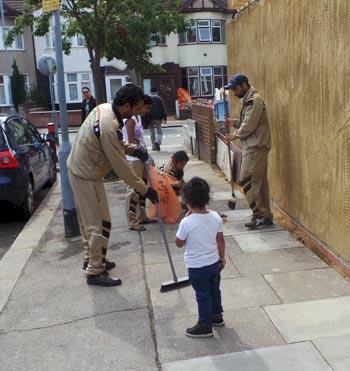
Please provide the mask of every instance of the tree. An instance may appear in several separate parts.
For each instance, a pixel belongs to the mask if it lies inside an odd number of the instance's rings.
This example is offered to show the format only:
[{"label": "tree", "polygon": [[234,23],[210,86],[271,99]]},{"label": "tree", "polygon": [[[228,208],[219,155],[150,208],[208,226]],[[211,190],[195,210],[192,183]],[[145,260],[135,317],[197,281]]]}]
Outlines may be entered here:
[{"label": "tree", "polygon": [[[97,101],[101,103],[105,101],[105,95],[102,72],[100,66],[101,58],[106,57],[109,61],[114,58],[122,60],[132,69],[139,73],[145,70],[161,68],[151,64],[151,41],[160,41],[161,36],[166,36],[173,32],[180,32],[186,29],[185,17],[177,11],[179,0],[168,1],[160,0],[64,0],[61,5],[61,14],[65,19],[62,30],[64,54],[69,54],[71,46],[71,38],[76,35],[84,35],[90,60]],[[24,12],[22,16],[16,18],[15,25],[9,33],[6,42],[10,44],[16,35],[21,34],[24,26],[32,26],[34,35],[42,36],[48,33],[50,14],[41,13],[41,0],[25,0]],[[39,10],[38,16],[32,15]]]},{"label": "tree", "polygon": [[18,112],[18,106],[26,101],[26,95],[25,84],[24,75],[20,73],[19,69],[18,68],[16,60],[14,58],[12,66],[11,87],[13,105]]}]

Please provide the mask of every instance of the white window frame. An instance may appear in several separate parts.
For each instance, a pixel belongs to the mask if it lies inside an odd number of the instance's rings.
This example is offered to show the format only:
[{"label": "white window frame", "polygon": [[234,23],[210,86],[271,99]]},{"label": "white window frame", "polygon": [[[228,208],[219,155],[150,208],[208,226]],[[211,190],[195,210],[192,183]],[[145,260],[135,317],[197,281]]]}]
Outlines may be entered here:
[{"label": "white window frame", "polygon": [[[214,43],[218,43],[218,44],[222,43],[222,21],[217,19],[213,20],[211,20],[211,42]],[[214,41],[213,38],[213,30],[214,28],[218,28],[220,31],[220,41]],[[218,25],[212,25],[216,22],[220,24]]]},{"label": "white window frame", "polygon": [[[197,44],[198,42],[198,35],[197,26],[197,22],[193,22],[195,23],[193,24],[190,22],[188,22],[189,29],[187,29],[185,34],[186,44]],[[196,41],[193,41],[189,42],[188,39],[188,31],[190,30],[194,30],[196,37]]]},{"label": "white window frame", "polygon": [[[16,36],[16,37],[11,46],[6,47],[6,50],[11,51],[25,51],[24,40],[22,33],[21,35]],[[0,26],[0,50],[5,50],[5,43],[3,30],[4,26]],[[22,48],[17,48],[16,42],[20,39],[21,40]],[[6,32],[10,31],[12,27],[10,26],[5,26],[5,32]]]},{"label": "white window frame", "polygon": [[[79,90],[78,77],[78,73],[76,72],[67,72],[65,75],[66,81],[66,85],[67,97],[68,97],[67,101],[74,102],[79,102]],[[70,95],[70,86],[75,86],[77,95],[76,93],[77,98],[73,100]],[[76,81],[69,81],[68,79],[68,75],[76,75]]]},{"label": "white window frame", "polygon": [[0,101],[0,106],[3,107],[10,106],[10,88],[9,83],[10,85],[10,79],[8,74],[1,74],[0,72],[0,76],[4,77],[3,78],[3,84],[0,85],[3,86],[4,86],[5,99],[5,103],[1,103]]},{"label": "white window frame", "polygon": [[[197,20],[198,35],[198,39],[199,43],[208,43],[212,42],[211,23],[211,21],[209,20]],[[203,30],[206,29],[208,30],[209,34],[208,38],[202,38],[201,31],[202,30]]]},{"label": "white window frame", "polygon": [[[92,74],[90,71],[80,71],[76,72],[74,71],[70,71],[65,73],[65,85],[66,97],[67,103],[81,103],[83,99],[82,92],[82,87],[87,86],[89,87],[92,95],[94,96],[95,94],[93,81]],[[71,100],[70,97],[69,84],[76,84],[77,86],[77,95],[78,99],[76,100]],[[58,96],[56,80],[56,75],[54,75],[53,78],[54,91],[55,99],[55,103],[58,103]],[[67,74],[77,74],[77,81],[75,82],[68,82],[68,79]],[[83,79],[83,74],[88,74],[89,76],[89,80]],[[89,81],[89,85],[87,84]]]},{"label": "white window frame", "polygon": [[[191,87],[190,78],[196,78],[199,86],[199,90],[198,88],[199,94],[197,95],[191,95],[191,97],[200,97],[201,95],[201,88],[200,71],[200,67],[196,66],[192,66],[187,68],[188,84],[188,88],[190,95],[191,93]],[[190,68],[197,68],[198,70],[198,71],[196,75],[192,74],[190,76]]]},{"label": "white window frame", "polygon": [[[84,36],[79,34],[74,37],[74,41],[73,46],[80,48],[85,48],[86,46],[86,41]],[[82,44],[79,44],[79,40],[83,41],[82,42]]]},{"label": "white window frame", "polygon": [[[204,66],[206,67],[201,67],[199,68],[200,82],[200,92],[202,97],[206,97],[213,96],[214,91],[213,82],[213,70],[212,66]],[[211,93],[207,94],[203,94],[202,87],[202,82],[203,78],[207,78],[205,77],[210,77],[211,79]],[[210,71],[210,73],[206,72],[203,71],[206,70]]]}]

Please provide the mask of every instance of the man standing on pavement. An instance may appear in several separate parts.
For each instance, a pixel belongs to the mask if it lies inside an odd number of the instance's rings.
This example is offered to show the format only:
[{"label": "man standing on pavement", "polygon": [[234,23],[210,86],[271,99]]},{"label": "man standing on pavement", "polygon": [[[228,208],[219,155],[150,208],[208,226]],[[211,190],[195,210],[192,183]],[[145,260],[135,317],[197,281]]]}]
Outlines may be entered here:
[{"label": "man standing on pavement", "polygon": [[165,106],[163,100],[159,95],[156,87],[151,87],[150,95],[152,98],[152,105],[149,113],[150,127],[150,133],[151,137],[152,149],[155,150],[160,151],[160,147],[162,140],[163,135],[162,130],[162,122],[166,123],[167,118]]},{"label": "man standing on pavement", "polygon": [[242,100],[242,106],[239,120],[227,118],[225,122],[226,127],[234,126],[237,130],[232,134],[226,135],[227,140],[241,139],[242,145],[242,162],[240,178],[240,184],[243,188],[246,198],[253,213],[252,220],[244,225],[248,228],[253,229],[268,226],[274,224],[270,207],[269,190],[269,186],[267,177],[268,157],[268,153],[271,148],[271,138],[265,103],[254,87],[250,86],[248,79],[245,75],[239,74],[234,76],[225,87],[226,90],[232,89],[235,95]]},{"label": "man standing on pavement", "polygon": [[83,99],[82,103],[81,116],[81,123],[83,123],[89,114],[96,106],[96,101],[92,95],[90,89],[87,87],[83,87],[82,90]]},{"label": "man standing on pavement", "polygon": [[141,178],[137,176],[129,166],[125,158],[125,154],[139,158],[143,161],[147,161],[148,155],[144,149],[140,149],[136,145],[124,143],[121,129],[123,125],[123,119],[130,118],[132,111],[140,115],[144,102],[144,94],[141,88],[133,84],[129,84],[124,86],[117,92],[112,104],[106,103],[96,107],[82,125],[78,133],[67,163],[71,183],[73,190],[83,243],[87,253],[83,266],[86,271],[87,283],[91,285],[108,286],[117,286],[121,284],[121,280],[110,277],[106,271],[115,267],[115,263],[106,260],[107,247],[111,229],[111,220],[105,191],[102,179],[112,168],[126,184],[133,188],[141,195],[145,195],[153,202],[158,202],[158,193],[145,184]]}]

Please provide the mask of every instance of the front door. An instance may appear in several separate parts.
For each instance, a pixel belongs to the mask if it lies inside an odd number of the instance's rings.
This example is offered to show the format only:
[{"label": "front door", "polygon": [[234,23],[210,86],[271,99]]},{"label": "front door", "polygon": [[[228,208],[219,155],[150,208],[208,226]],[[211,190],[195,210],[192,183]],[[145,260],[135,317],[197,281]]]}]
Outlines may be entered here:
[{"label": "front door", "polygon": [[106,88],[107,98],[107,102],[112,102],[114,98],[116,93],[126,82],[126,78],[123,76],[106,76]]},{"label": "front door", "polygon": [[175,80],[173,77],[163,77],[160,79],[159,86],[159,95],[163,98],[166,109],[168,114],[173,114],[175,111],[175,101],[176,97]]}]

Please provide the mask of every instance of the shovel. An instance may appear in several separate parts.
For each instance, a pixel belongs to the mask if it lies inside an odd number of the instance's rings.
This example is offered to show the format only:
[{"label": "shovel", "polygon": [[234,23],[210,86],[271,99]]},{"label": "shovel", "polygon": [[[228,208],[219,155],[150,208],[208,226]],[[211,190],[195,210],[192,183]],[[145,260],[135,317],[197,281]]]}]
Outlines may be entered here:
[{"label": "shovel", "polygon": [[[173,277],[173,280],[165,282],[161,284],[160,292],[165,292],[177,289],[188,286],[190,283],[188,277],[178,278],[175,269],[168,242],[164,227],[164,225],[162,221],[160,212],[159,203],[155,204],[156,209],[157,219],[163,239]],[[145,170],[147,177],[148,184],[152,187],[151,183],[147,164],[145,164]]]}]

